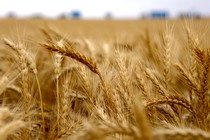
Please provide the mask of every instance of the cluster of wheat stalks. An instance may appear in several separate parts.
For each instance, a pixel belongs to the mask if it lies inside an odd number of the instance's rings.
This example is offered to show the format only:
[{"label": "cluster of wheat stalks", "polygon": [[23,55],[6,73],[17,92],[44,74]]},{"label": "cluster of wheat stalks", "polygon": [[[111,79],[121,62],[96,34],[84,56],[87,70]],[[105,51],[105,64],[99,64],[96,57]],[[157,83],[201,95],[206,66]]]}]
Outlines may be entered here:
[{"label": "cluster of wheat stalks", "polygon": [[145,140],[200,139],[198,140],[210,139],[209,84],[210,48],[194,33],[192,29],[187,26],[184,33],[185,41],[182,45],[178,44],[176,38],[173,33],[173,28],[167,28],[158,35],[158,42],[154,41],[149,30],[145,30],[145,33],[136,39],[139,40],[130,44],[118,42],[110,42],[97,45],[87,39],[85,40],[75,41],[67,38],[50,28],[41,29],[44,38],[43,43],[39,43],[40,48],[34,48],[21,41],[16,41],[6,38],[3,39],[5,45],[1,45],[1,60],[0,99],[2,105],[0,108],[0,139],[22,140],[37,139],[45,139],[50,140],[59,139],[63,140],[67,139],[72,140],[94,140],[111,139],[128,140],[132,139],[141,140]]}]

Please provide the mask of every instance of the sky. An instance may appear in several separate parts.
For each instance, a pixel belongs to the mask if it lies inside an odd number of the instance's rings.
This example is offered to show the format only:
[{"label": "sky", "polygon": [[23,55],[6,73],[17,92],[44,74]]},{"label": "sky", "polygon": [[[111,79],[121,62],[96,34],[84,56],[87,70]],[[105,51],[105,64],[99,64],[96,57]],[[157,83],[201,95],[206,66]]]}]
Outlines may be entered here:
[{"label": "sky", "polygon": [[41,14],[48,17],[55,17],[63,13],[69,13],[73,10],[79,10],[81,13],[83,18],[103,18],[106,13],[112,13],[113,17],[118,18],[137,18],[143,13],[148,13],[152,11],[162,10],[164,11],[168,11],[171,16],[176,16],[180,12],[186,12],[190,11],[194,12],[198,12],[206,16],[210,15],[210,0],[4,0],[0,0],[0,15],[1,17],[6,15],[10,12],[14,12],[18,16],[24,17],[25,16],[29,16],[35,14]]}]

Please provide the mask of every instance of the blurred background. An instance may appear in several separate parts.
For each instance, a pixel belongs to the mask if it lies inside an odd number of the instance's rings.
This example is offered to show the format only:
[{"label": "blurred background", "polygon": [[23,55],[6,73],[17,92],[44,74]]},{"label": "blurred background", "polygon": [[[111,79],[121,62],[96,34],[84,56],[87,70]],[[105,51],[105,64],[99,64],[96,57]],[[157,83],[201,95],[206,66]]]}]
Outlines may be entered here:
[{"label": "blurred background", "polygon": [[180,18],[184,17],[201,18],[205,18],[210,16],[210,0],[73,0],[13,0],[7,0],[1,2],[0,7],[0,17],[2,18],[6,17],[15,18],[65,18],[90,19],[129,19],[152,18]]}]

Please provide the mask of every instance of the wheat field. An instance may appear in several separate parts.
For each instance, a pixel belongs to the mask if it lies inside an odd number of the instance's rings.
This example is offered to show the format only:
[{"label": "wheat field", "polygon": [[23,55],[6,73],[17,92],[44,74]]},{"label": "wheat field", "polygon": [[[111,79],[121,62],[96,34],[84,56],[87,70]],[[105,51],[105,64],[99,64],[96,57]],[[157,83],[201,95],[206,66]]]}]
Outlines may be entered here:
[{"label": "wheat field", "polygon": [[85,20],[68,20],[64,19],[54,20],[32,19],[0,19],[0,31],[1,35],[0,46],[0,140],[125,140],[210,140],[210,93],[209,89],[210,75],[210,38],[210,32],[209,19],[167,20],[154,20],[150,19],[140,20]]}]

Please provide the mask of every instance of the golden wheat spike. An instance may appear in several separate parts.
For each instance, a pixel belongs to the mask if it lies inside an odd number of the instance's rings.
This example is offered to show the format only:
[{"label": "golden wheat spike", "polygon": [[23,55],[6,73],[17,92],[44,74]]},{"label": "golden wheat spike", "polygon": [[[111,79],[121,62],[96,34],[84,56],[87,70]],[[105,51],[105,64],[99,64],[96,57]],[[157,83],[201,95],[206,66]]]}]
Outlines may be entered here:
[{"label": "golden wheat spike", "polygon": [[190,111],[190,112],[194,114],[195,113],[193,108],[187,100],[182,97],[176,96],[165,96],[160,98],[154,99],[153,99],[149,101],[145,104],[145,107],[148,107],[160,104],[176,104],[181,106],[185,108]]},{"label": "golden wheat spike", "polygon": [[66,49],[66,46],[65,49],[59,48],[61,47],[57,47],[44,43],[46,44],[41,44],[41,46],[42,46],[49,50],[60,53],[71,58],[76,60],[87,66],[91,71],[97,74],[98,74],[98,68],[96,67],[96,63],[92,61],[94,60],[90,59],[92,58],[88,58],[80,53],[73,50]]}]

